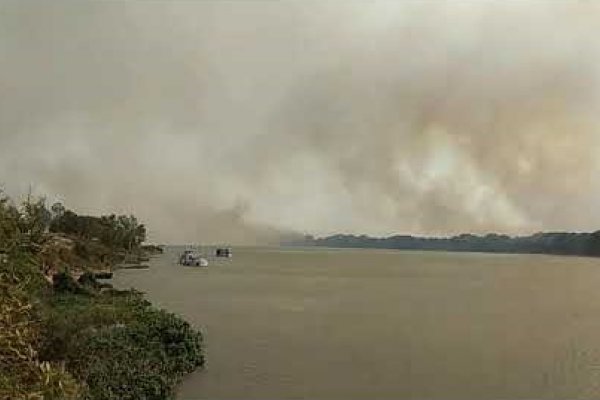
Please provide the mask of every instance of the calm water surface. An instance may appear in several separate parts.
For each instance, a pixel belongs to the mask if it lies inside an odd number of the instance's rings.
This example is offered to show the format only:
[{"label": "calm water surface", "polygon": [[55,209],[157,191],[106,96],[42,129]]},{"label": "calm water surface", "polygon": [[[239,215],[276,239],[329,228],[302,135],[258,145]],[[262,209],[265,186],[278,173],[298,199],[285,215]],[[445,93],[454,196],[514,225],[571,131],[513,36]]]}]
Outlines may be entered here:
[{"label": "calm water surface", "polygon": [[182,315],[205,333],[208,361],[206,369],[189,376],[179,389],[179,399],[367,399],[483,399],[598,398],[600,394],[600,259],[546,256],[364,250],[234,248],[234,259],[213,261],[205,270],[175,265],[178,249],[170,248],[165,254],[151,261],[151,270],[119,270],[114,280],[117,285],[146,291],[152,302]]}]

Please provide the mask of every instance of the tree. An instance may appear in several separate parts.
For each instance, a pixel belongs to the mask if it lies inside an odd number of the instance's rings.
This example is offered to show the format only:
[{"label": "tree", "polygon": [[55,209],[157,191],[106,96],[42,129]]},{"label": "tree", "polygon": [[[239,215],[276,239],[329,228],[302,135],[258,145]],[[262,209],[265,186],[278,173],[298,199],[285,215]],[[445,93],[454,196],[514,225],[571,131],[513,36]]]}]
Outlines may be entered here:
[{"label": "tree", "polygon": [[61,218],[64,214],[66,210],[65,206],[61,203],[59,202],[55,202],[51,207],[52,219],[55,220],[58,218]]}]

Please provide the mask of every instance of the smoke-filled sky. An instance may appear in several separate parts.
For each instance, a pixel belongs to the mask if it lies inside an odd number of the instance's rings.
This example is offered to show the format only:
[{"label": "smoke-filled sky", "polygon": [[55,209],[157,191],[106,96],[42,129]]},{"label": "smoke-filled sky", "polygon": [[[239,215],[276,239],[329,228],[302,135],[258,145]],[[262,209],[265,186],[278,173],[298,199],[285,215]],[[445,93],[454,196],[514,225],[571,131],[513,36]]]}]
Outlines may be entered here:
[{"label": "smoke-filled sky", "polygon": [[149,225],[153,241],[252,243],[274,238],[283,231],[322,235],[339,232],[385,235],[396,233],[446,235],[461,232],[527,233],[540,230],[600,230],[600,4],[592,1],[239,1],[51,1],[1,1],[0,6],[0,182],[9,194],[20,195],[32,189],[83,213],[132,212]]}]

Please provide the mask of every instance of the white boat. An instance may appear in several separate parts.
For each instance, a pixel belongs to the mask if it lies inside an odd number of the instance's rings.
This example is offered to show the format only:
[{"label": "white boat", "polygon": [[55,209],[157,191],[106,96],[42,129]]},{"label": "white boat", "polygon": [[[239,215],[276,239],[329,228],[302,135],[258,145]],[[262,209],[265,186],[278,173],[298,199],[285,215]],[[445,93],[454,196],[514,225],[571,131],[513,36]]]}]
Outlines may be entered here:
[{"label": "white boat", "polygon": [[186,266],[208,267],[208,260],[204,258],[198,253],[192,250],[185,250],[180,256],[179,260],[179,264]]}]

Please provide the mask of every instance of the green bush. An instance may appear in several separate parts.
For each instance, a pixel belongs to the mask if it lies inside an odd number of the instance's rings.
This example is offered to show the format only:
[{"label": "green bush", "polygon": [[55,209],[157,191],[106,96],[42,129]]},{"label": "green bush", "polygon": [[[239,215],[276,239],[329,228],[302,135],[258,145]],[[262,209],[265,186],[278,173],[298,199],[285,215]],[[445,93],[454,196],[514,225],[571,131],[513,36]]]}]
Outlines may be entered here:
[{"label": "green bush", "polygon": [[200,333],[193,330],[188,323],[167,312],[148,309],[139,321],[126,325],[117,324],[96,330],[89,330],[79,337],[69,354],[70,358],[67,362],[67,366],[76,376],[87,384],[89,390],[88,397],[96,400],[110,399],[165,399],[171,397],[173,389],[184,374],[191,372],[204,363],[201,346],[202,338]]},{"label": "green bush", "polygon": [[48,359],[63,359],[72,374],[87,385],[89,399],[168,399],[174,387],[184,374],[191,372],[204,363],[201,334],[176,315],[154,308],[137,292],[112,290],[94,295],[84,295],[68,292],[55,296],[45,324],[47,331],[43,354]]},{"label": "green bush", "polygon": [[[31,295],[28,290],[31,286],[31,282],[23,281],[16,272],[14,261],[12,259],[0,266],[0,399],[77,399],[81,392],[81,387],[60,363],[52,363],[41,361],[37,351],[41,338],[41,328],[38,316],[39,309],[34,306]],[[25,269],[28,265],[19,265]]]},{"label": "green bush", "polygon": [[[129,253],[141,254],[139,247],[145,236],[145,229],[134,217],[114,216],[101,217],[79,216],[58,204],[47,210],[43,199],[35,200],[29,199],[18,207],[0,191],[0,399],[138,399],[164,399],[172,396],[173,389],[182,376],[203,365],[202,336],[186,322],[174,315],[154,308],[136,291],[105,290],[107,286],[96,281],[99,272],[105,273],[108,266]],[[47,234],[49,226],[54,235]]]},{"label": "green bush", "polygon": [[74,293],[69,290],[60,292],[55,288],[55,294],[48,299],[46,310],[43,315],[44,339],[40,352],[45,360],[64,360],[74,339],[86,331],[95,331],[103,327],[119,324],[128,324],[136,319],[151,305],[142,298],[141,294],[133,291],[117,291],[113,290],[101,293],[90,291],[86,293]]}]

